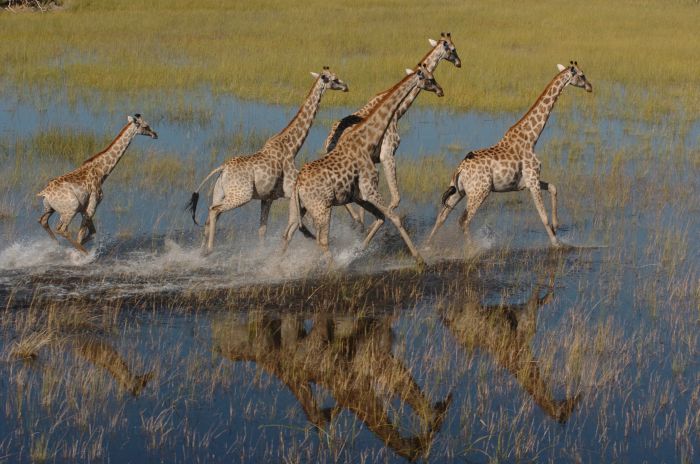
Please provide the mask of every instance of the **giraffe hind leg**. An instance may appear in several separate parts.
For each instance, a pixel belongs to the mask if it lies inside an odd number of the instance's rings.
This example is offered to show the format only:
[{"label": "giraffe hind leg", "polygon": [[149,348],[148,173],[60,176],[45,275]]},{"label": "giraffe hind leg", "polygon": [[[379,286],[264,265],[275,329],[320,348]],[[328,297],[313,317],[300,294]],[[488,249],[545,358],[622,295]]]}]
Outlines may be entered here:
[{"label": "giraffe hind leg", "polygon": [[68,230],[68,226],[77,212],[73,211],[72,212],[61,215],[60,221],[58,226],[56,232],[63,237],[70,243],[79,251],[85,254],[89,252],[77,241],[72,238]]},{"label": "giraffe hind leg", "polygon": [[46,204],[44,212],[38,221],[51,238],[55,241],[57,241],[57,239],[50,227],[49,223],[49,219],[55,211],[54,209],[47,205]]},{"label": "giraffe hind leg", "polygon": [[460,218],[459,222],[466,240],[467,242],[471,241],[471,237],[469,229],[469,226],[475,215],[478,209],[491,192],[488,188],[469,191],[467,194],[467,207]]},{"label": "giraffe hind leg", "polygon": [[207,246],[204,254],[209,254],[213,251],[216,228],[216,223],[219,217],[222,213],[239,207],[244,205],[250,201],[252,197],[252,189],[250,192],[238,195],[231,199],[225,199],[223,203],[210,207],[208,219],[207,218],[208,227],[205,227],[205,232],[208,232],[207,238]]},{"label": "giraffe hind leg", "polygon": [[[446,197],[443,205],[436,219],[434,226],[425,242],[425,246],[430,246],[434,237],[434,236],[443,224],[454,207],[461,201],[464,196],[465,195],[455,188],[453,192]],[[450,192],[452,188],[447,191]]]}]

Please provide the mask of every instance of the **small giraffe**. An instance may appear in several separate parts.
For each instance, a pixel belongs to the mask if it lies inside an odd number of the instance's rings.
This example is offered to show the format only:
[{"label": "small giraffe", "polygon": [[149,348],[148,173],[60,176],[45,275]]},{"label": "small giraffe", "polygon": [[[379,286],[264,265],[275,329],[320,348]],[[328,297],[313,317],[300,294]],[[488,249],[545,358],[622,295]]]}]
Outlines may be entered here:
[{"label": "small giraffe", "polygon": [[[136,135],[145,135],[157,140],[158,136],[140,114],[128,117],[128,122],[108,147],[85,161],[80,167],[68,173],[53,179],[47,185],[37,196],[43,197],[44,212],[38,221],[53,240],[57,240],[49,225],[49,218],[56,210],[61,217],[55,231],[65,238],[77,249],[84,253],[88,253],[83,245],[92,238],[96,231],[93,220],[94,214],[103,197],[102,185],[117,164]],[[75,240],[70,236],[68,229],[70,222],[77,213],[81,213],[82,221],[79,231]]]},{"label": "small giraffe", "polygon": [[[455,205],[466,195],[468,203],[460,221],[465,237],[469,239],[469,224],[479,207],[491,191],[498,192],[508,192],[529,189],[540,217],[550,238],[552,245],[559,247],[560,243],[556,236],[556,230],[558,226],[557,209],[557,191],[555,185],[540,180],[540,172],[541,164],[534,152],[534,148],[558,97],[567,85],[583,88],[588,92],[592,92],[592,86],[578,67],[577,63],[572,61],[569,66],[558,65],[559,72],[547,86],[531,108],[515,125],[511,127],[497,144],[489,148],[469,152],[453,174],[450,186],[442,197],[442,207],[435,224],[426,242],[428,245]],[[541,190],[548,190],[551,196],[552,222],[550,226],[542,199]]]},{"label": "small giraffe", "polygon": [[416,87],[434,92],[439,96],[443,95],[442,89],[425,66],[421,66],[417,71],[406,69],[408,75],[393,88],[386,92],[382,100],[362,122],[354,126],[336,145],[328,155],[303,166],[298,176],[290,203],[289,223],[283,239],[283,253],[298,226],[302,230],[302,219],[307,209],[312,218],[318,235],[317,241],[330,265],[332,261],[328,243],[331,207],[355,202],[377,217],[362,246],[366,247],[387,216],[397,228],[410,251],[420,266],[423,261],[396,214],[385,206],[378,188],[378,175],[371,156],[380,143],[397,110]]},{"label": "small giraffe", "polygon": [[[400,143],[400,139],[397,127],[398,121],[405,113],[419,93],[420,89],[416,88],[404,101],[401,107],[396,111],[395,116],[388,128],[381,143],[372,154],[372,159],[375,164],[382,163],[383,171],[390,191],[391,199],[389,209],[393,210],[399,205],[400,197],[396,176],[395,153]],[[451,37],[451,32],[442,32],[440,40],[428,39],[433,48],[421,60],[415,68],[416,70],[423,64],[432,74],[443,59],[453,63],[455,67],[461,68],[461,61]],[[346,130],[364,120],[376,105],[380,103],[387,90],[376,95],[358,111],[334,123],[325,143],[326,152],[330,152],[335,146]],[[364,220],[362,208],[358,215],[348,203],[345,207],[354,220],[363,226]]]},{"label": "small giraffe", "polygon": [[192,196],[187,208],[191,211],[193,219],[196,225],[195,213],[200,189],[214,174],[221,173],[214,186],[212,200],[205,226],[203,248],[206,243],[206,253],[213,251],[216,222],[221,213],[244,205],[252,199],[261,199],[260,225],[258,233],[261,240],[265,235],[268,216],[273,201],[280,198],[289,198],[298,172],[294,164],[294,160],[308,134],[320,104],[321,99],[326,89],[348,91],[348,86],[341,80],[326,66],[320,74],[312,72],[315,82],[300,109],[285,129],[268,140],[260,150],[253,155],[233,157],[212,171],[202,182]]}]

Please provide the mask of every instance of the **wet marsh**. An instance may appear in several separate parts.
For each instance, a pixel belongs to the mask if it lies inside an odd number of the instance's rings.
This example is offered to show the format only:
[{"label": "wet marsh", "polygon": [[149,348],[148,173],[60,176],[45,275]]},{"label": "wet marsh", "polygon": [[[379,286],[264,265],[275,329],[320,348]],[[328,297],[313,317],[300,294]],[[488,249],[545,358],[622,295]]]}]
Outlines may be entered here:
[{"label": "wet marsh", "polygon": [[[310,39],[291,35],[291,54],[278,62],[277,80],[270,84],[270,63],[262,57],[244,70],[230,68],[233,34],[226,26],[254,15],[272,20],[280,2],[260,4],[261,11],[238,12],[244,4],[228,7],[217,20],[207,11],[208,2],[193,12],[200,32],[176,54],[177,37],[159,35],[164,45],[153,49],[155,33],[146,32],[137,52],[125,52],[138,86],[148,95],[127,86],[121,70],[107,80],[98,72],[71,74],[93,62],[112,63],[100,43],[90,46],[92,52],[70,57],[54,49],[63,70],[49,70],[39,54],[18,65],[21,53],[29,54],[20,40],[15,50],[2,49],[8,65],[0,94],[0,462],[137,461],[148,459],[168,462],[697,462],[700,451],[700,132],[695,89],[684,98],[677,90],[695,85],[675,55],[659,56],[661,44],[639,59],[665,61],[667,72],[632,76],[626,63],[603,57],[598,39],[578,48],[573,37],[548,50],[543,58],[531,43],[538,42],[527,34],[521,45],[470,29],[467,38],[451,27],[463,61],[463,70],[440,68],[437,76],[447,95],[440,109],[421,96],[399,125],[402,138],[396,161],[402,200],[398,210],[416,244],[422,244],[434,220],[453,169],[469,150],[494,143],[527,109],[556,70],[548,54],[584,56],[594,94],[565,90],[536,148],[542,163],[542,178],[558,186],[561,229],[558,236],[571,247],[552,249],[527,192],[490,195],[471,225],[475,244],[465,247],[457,221],[465,202],[450,217],[430,250],[423,250],[428,266],[419,273],[395,230],[385,225],[367,251],[360,251],[362,236],[340,207],[333,213],[331,248],[340,267],[333,273],[319,266],[316,244],[296,236],[288,256],[279,257],[280,236],[287,219],[287,201],[276,201],[265,241],[257,241],[258,202],[222,216],[218,245],[212,256],[200,255],[201,231],[183,209],[196,183],[231,154],[252,152],[288,122],[311,83],[306,67],[334,63],[333,56],[346,56],[336,68],[351,87],[348,94],[328,96],[297,159],[297,165],[317,157],[331,123],[401,76],[401,70],[421,56],[426,38],[415,42],[385,39],[397,44],[396,56],[378,64],[366,39],[344,43],[328,31],[328,55],[312,62],[293,54],[316,46],[312,31]],[[50,178],[67,171],[110,142],[136,107],[159,133],[159,140],[136,139],[104,186],[105,196],[96,216],[97,234],[86,257],[60,243],[54,245],[36,222],[42,210],[35,195]],[[668,16],[654,16],[655,1],[636,18],[653,17],[659,26],[653,33],[682,35],[698,10],[689,1],[668,4]],[[85,36],[99,36],[101,10],[118,4],[69,3],[54,26],[59,37],[71,21],[94,19]],[[28,12],[9,18],[0,12],[0,34],[52,20]],[[137,64],[139,55],[157,53],[163,64],[147,73]],[[597,4],[605,23],[631,4]],[[568,27],[589,29],[594,19],[570,9],[579,20]],[[482,40],[504,45],[493,56],[478,51]],[[186,28],[175,12],[158,19]],[[619,53],[635,45],[636,34],[628,35]],[[358,7],[357,23],[370,16],[369,7]],[[681,55],[698,37],[688,38],[676,52]],[[506,84],[499,76],[523,76],[517,83]],[[472,13],[491,18],[493,5]],[[157,21],[152,15],[137,16],[135,22]],[[395,60],[395,77],[383,79]],[[625,23],[623,30],[637,30],[636,22]],[[245,87],[258,75],[256,90]],[[200,63],[191,56],[207,50]],[[660,102],[660,94],[679,99]]]}]

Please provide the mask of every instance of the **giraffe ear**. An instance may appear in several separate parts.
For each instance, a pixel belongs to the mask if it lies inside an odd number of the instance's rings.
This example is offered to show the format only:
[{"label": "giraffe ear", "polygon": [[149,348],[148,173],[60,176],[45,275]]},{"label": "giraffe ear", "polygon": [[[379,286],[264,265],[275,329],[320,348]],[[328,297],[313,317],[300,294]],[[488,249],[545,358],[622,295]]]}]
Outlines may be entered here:
[{"label": "giraffe ear", "polygon": [[560,72],[565,70],[566,68],[565,66],[561,64],[557,64],[557,67]]},{"label": "giraffe ear", "polygon": [[316,80],[320,75],[321,74],[314,72],[310,72],[310,73]]},{"label": "giraffe ear", "polygon": [[127,117],[129,123],[133,123],[135,120],[133,116],[129,115],[128,118]]},{"label": "giraffe ear", "polygon": [[405,71],[406,74],[409,75],[413,74],[415,71],[415,70],[408,68],[406,68]]},{"label": "giraffe ear", "polygon": [[434,47],[436,46],[438,42],[435,40],[431,38],[428,39],[431,46]]}]

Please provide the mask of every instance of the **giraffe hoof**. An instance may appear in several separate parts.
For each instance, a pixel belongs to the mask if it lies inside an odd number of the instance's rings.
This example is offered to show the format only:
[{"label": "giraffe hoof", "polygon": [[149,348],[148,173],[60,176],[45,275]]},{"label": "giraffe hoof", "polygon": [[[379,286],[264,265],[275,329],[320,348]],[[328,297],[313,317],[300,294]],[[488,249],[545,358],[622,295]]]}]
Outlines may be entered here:
[{"label": "giraffe hoof", "polygon": [[422,257],[418,256],[416,258],[416,264],[418,272],[421,273],[425,271],[427,267],[426,263],[423,259]]}]

